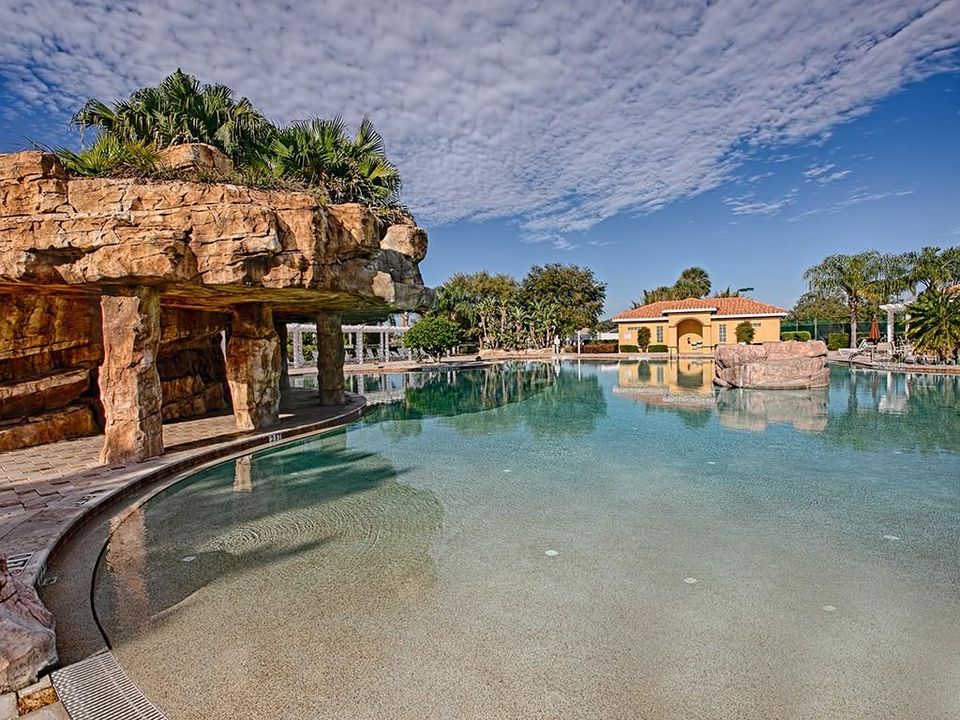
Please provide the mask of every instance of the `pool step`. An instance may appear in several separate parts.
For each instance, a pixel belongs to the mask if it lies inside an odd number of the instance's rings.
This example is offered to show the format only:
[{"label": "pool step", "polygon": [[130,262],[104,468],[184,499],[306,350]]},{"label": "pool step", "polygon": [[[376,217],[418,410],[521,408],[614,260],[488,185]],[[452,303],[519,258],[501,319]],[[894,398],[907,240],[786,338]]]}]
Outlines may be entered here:
[{"label": "pool step", "polygon": [[58,695],[72,720],[166,720],[165,716],[148,700],[126,674],[110,651],[106,651],[51,673],[52,681]]}]

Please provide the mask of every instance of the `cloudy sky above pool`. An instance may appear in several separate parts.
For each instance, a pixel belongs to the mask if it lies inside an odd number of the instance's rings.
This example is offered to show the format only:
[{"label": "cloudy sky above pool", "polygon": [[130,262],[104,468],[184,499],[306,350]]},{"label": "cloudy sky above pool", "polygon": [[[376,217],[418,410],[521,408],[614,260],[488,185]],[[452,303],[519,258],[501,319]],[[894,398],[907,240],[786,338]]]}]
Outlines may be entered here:
[{"label": "cloudy sky above pool", "polygon": [[87,98],[114,99],[181,68],[205,81],[228,84],[278,121],[340,113],[351,123],[369,113],[405,176],[404,198],[431,233],[431,252],[423,267],[427,281],[438,284],[456,270],[488,269],[522,275],[531,264],[558,261],[590,265],[609,286],[608,309],[616,312],[645,287],[671,282],[683,266],[706,266],[717,286],[754,286],[757,298],[788,305],[803,291],[802,270],[828,253],[960,244],[960,0],[721,0],[717,2],[520,2],[516,0],[292,2],[32,0],[0,4],[0,151],[37,141],[47,144],[78,142],[65,128],[69,116]]}]

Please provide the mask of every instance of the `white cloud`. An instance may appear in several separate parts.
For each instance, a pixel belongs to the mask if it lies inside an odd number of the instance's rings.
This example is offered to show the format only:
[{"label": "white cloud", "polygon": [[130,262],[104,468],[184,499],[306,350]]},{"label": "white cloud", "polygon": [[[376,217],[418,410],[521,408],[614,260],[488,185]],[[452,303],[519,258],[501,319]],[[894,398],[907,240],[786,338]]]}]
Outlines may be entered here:
[{"label": "white cloud", "polygon": [[869,202],[912,195],[914,190],[906,190],[879,192],[867,192],[866,188],[861,187],[854,190],[847,198],[821,208],[816,208],[788,218],[788,222],[794,222],[812,216],[827,214],[834,214],[853,206]]},{"label": "white cloud", "polygon": [[823,165],[817,166],[816,165],[809,168],[803,172],[803,176],[808,179],[813,179],[819,177],[828,172],[836,165],[832,163],[828,163]]},{"label": "white cloud", "polygon": [[731,207],[734,215],[775,215],[785,208],[795,203],[798,189],[794,188],[781,197],[766,201],[755,200],[752,194],[735,197],[728,197],[723,199],[723,203]]},{"label": "white cloud", "polygon": [[621,212],[648,212],[720,185],[757,149],[828,136],[832,126],[868,111],[871,104],[907,83],[948,66],[960,37],[960,0],[781,0],[733,0],[712,4],[683,0],[643,3],[550,2],[526,5],[512,0],[406,0],[315,0],[309,3],[163,0],[147,4],[101,0],[26,0],[0,4],[0,81],[22,100],[18,115],[66,114],[90,95],[108,100],[158,80],[178,66],[208,81],[226,83],[278,120],[341,113],[352,122],[370,113],[406,177],[405,199],[425,223],[440,223],[465,218],[518,217],[525,231],[535,235],[579,231]]}]

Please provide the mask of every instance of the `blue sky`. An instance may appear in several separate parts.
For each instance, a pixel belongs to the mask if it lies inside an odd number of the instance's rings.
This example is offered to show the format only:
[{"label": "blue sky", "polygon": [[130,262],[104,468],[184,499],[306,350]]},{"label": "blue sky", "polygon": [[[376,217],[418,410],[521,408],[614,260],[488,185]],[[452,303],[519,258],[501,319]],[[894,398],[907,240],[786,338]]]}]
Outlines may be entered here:
[{"label": "blue sky", "polygon": [[873,248],[893,250],[960,244],[960,140],[960,0],[766,0],[598,2],[320,0],[301,7],[282,1],[162,0],[152,3],[54,0],[0,5],[0,152],[21,147],[29,141],[77,144],[65,128],[68,117],[87,96],[110,99],[157,81],[179,66],[204,80],[228,84],[278,121],[341,113],[351,124],[371,114],[405,176],[405,200],[430,232],[432,249],[422,268],[427,281],[436,285],[458,270],[488,269],[522,276],[531,264],[558,261],[589,265],[608,286],[608,311],[617,312],[648,287],[671,282],[682,268],[695,263],[708,269],[716,286],[754,286],[757,298],[789,306],[803,290],[802,270],[827,254]]}]

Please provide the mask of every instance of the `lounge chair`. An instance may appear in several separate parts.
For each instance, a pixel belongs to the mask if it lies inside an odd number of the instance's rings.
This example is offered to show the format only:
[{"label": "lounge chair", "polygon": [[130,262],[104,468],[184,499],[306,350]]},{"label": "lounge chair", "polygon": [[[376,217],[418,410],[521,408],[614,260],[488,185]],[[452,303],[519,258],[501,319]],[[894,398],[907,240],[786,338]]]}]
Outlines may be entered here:
[{"label": "lounge chair", "polygon": [[838,349],[838,353],[842,359],[851,359],[856,356],[861,354],[868,350],[868,343],[865,338],[860,340],[860,342],[856,348],[842,348]]}]

